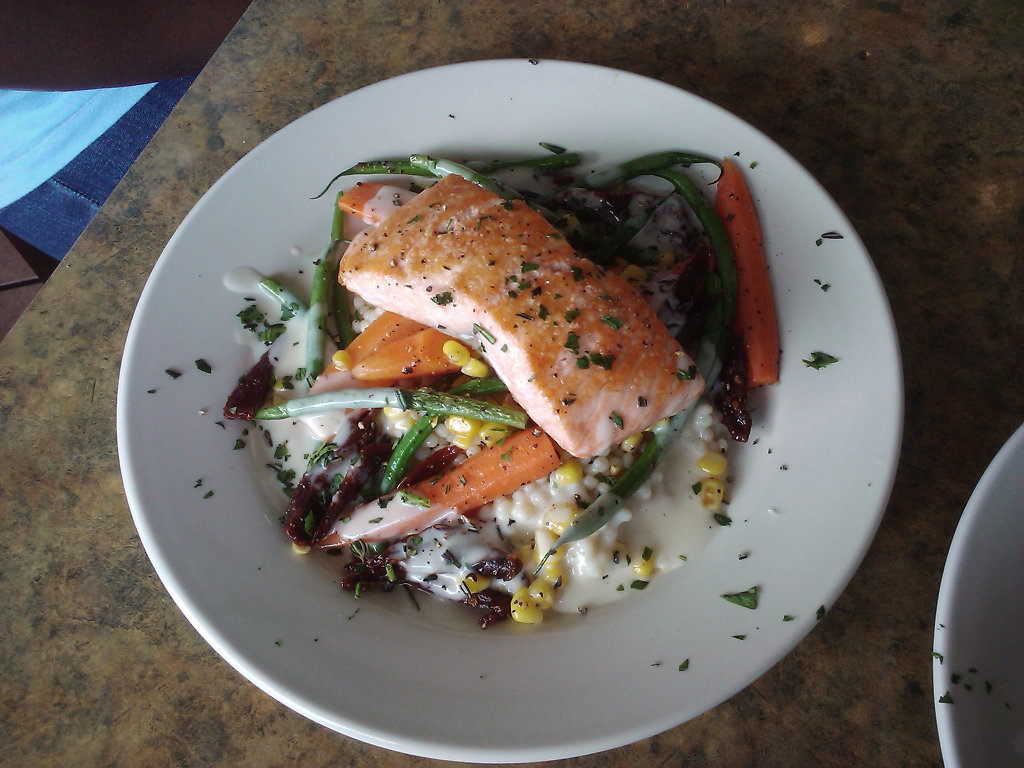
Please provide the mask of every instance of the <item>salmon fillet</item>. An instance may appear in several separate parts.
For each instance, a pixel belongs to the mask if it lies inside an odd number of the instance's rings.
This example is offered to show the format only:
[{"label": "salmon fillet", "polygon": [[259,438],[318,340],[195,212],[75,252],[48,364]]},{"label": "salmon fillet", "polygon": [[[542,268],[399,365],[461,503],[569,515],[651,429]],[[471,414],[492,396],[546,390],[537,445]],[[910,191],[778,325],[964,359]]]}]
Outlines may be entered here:
[{"label": "salmon fillet", "polygon": [[599,454],[615,443],[690,405],[705,387],[693,363],[644,300],[625,280],[579,256],[543,216],[522,201],[508,201],[456,175],[447,175],[351,242],[340,262],[339,281],[367,301],[476,345],[522,409],[566,451],[580,458]]}]

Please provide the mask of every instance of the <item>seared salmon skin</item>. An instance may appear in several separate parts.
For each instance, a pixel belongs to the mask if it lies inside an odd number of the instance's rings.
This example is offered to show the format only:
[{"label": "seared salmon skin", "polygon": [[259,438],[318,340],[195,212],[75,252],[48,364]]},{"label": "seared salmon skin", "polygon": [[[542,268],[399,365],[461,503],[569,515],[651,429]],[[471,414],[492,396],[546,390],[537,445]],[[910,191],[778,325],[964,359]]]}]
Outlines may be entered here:
[{"label": "seared salmon skin", "polygon": [[624,279],[580,256],[541,214],[520,200],[506,200],[457,175],[447,175],[352,241],[340,261],[339,281],[368,302],[473,343],[534,422],[569,453],[579,457],[598,455],[614,444],[689,406],[705,388],[694,364],[644,300]]}]

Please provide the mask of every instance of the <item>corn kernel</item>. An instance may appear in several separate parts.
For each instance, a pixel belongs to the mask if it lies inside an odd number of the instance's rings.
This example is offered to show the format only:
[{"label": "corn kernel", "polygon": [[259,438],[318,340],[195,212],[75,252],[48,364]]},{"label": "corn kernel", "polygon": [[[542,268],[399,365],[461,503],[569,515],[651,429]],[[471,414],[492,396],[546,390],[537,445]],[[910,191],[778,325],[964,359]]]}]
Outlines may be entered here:
[{"label": "corn kernel", "polygon": [[675,264],[676,260],[676,254],[672,251],[667,250],[665,251],[659,252],[655,258],[659,266],[666,268]]},{"label": "corn kernel", "polygon": [[725,456],[721,453],[717,451],[707,451],[698,461],[697,466],[700,471],[712,477],[719,477],[723,475],[726,469],[727,463]]},{"label": "corn kernel", "polygon": [[335,368],[342,370],[351,370],[353,363],[352,355],[347,350],[337,350],[332,356],[331,361]]},{"label": "corn kernel", "polygon": [[455,415],[451,415],[445,421],[445,426],[448,431],[455,435],[474,436],[478,433],[482,425],[481,421],[474,418]]},{"label": "corn kernel", "polygon": [[464,345],[458,341],[451,339],[444,342],[442,346],[442,352],[452,364],[457,365],[461,367],[466,365],[470,360],[471,356],[470,350]]},{"label": "corn kernel", "polygon": [[532,544],[528,545],[524,545],[518,549],[516,553],[523,565],[524,571],[531,570],[536,566],[538,559],[536,546]]},{"label": "corn kernel", "polygon": [[720,507],[724,494],[724,488],[722,482],[715,478],[708,478],[701,481],[700,486],[699,498],[703,507],[712,511],[716,510]]},{"label": "corn kernel", "polygon": [[390,420],[395,420],[399,419],[405,415],[405,411],[402,409],[389,406],[385,406],[382,410],[385,417]]},{"label": "corn kernel", "polygon": [[538,579],[531,582],[529,589],[529,595],[535,605],[541,610],[545,610],[551,607],[554,601],[554,586],[545,579]]},{"label": "corn kernel", "polygon": [[572,483],[581,481],[582,475],[582,469],[579,462],[574,458],[570,458],[552,472],[552,478],[555,483],[560,485]]},{"label": "corn kernel", "polygon": [[476,442],[473,435],[467,435],[455,434],[452,439],[452,444],[464,450],[469,449]]},{"label": "corn kernel", "polygon": [[529,586],[523,586],[516,590],[512,597],[511,604],[511,617],[515,622],[529,624],[540,623],[544,617],[541,608],[537,606],[530,594],[530,590]]},{"label": "corn kernel", "polygon": [[642,434],[638,433],[627,438],[620,443],[620,446],[623,451],[627,453],[632,453],[638,446],[642,438]]},{"label": "corn kernel", "polygon": [[486,422],[480,427],[479,436],[482,442],[486,445],[491,445],[496,444],[511,434],[513,430],[511,427],[493,422]]},{"label": "corn kernel", "polygon": [[311,547],[307,545],[301,545],[293,541],[291,545],[293,553],[301,555],[307,554],[311,551]]},{"label": "corn kernel", "polygon": [[488,367],[484,362],[476,358],[471,358],[468,362],[464,364],[461,370],[462,373],[472,378],[481,378],[488,375]]},{"label": "corn kernel", "polygon": [[631,559],[631,569],[638,578],[647,578],[652,574],[654,566],[653,559],[653,552],[649,549],[645,549],[641,557]]},{"label": "corn kernel", "polygon": [[647,274],[645,270],[637,265],[633,264],[630,264],[622,270],[620,276],[628,282],[644,282],[647,278]]},{"label": "corn kernel", "polygon": [[556,555],[551,555],[544,564],[540,571],[540,575],[545,579],[553,584],[559,584],[564,578],[564,568],[561,559]]},{"label": "corn kernel", "polygon": [[472,572],[463,579],[462,586],[470,594],[475,594],[484,590],[490,586],[490,579],[486,576]]},{"label": "corn kernel", "polygon": [[573,506],[568,504],[559,504],[549,509],[543,516],[544,527],[559,537],[564,531],[574,517],[576,512]]}]

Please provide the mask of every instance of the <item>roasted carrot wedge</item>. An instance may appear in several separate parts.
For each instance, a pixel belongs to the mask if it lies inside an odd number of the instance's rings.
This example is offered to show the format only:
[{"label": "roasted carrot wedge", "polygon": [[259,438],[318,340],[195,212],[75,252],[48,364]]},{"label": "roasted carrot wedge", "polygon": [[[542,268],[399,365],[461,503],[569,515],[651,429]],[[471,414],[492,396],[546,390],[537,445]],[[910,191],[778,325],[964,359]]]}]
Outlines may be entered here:
[{"label": "roasted carrot wedge", "polygon": [[468,512],[514,491],[523,485],[546,475],[559,466],[561,459],[554,443],[544,432],[536,428],[529,428],[516,432],[499,443],[489,446],[433,479],[421,482],[410,489],[414,493],[428,500],[431,505],[454,509],[459,512]]},{"label": "roasted carrot wedge", "polygon": [[734,328],[742,340],[747,363],[749,386],[758,386],[777,382],[779,377],[780,350],[777,317],[763,244],[762,232],[751,195],[739,167],[729,157],[722,161],[722,172],[717,187],[714,207],[725,228],[733,250],[737,276],[737,302]]},{"label": "roasted carrot wedge", "polygon": [[353,365],[357,364],[389,343],[411,336],[427,327],[392,312],[385,311],[373,321],[360,333],[353,340],[345,350],[349,355],[350,360]]},{"label": "roasted carrot wedge", "polygon": [[395,381],[427,375],[435,375],[460,371],[461,366],[451,361],[441,348],[451,337],[435,329],[425,328],[416,333],[389,341],[361,359],[350,370],[356,379],[377,381],[386,380]]},{"label": "roasted carrot wedge", "polygon": [[353,215],[370,224],[380,221],[414,196],[409,190],[373,182],[358,182],[337,198],[337,206],[342,212]]}]

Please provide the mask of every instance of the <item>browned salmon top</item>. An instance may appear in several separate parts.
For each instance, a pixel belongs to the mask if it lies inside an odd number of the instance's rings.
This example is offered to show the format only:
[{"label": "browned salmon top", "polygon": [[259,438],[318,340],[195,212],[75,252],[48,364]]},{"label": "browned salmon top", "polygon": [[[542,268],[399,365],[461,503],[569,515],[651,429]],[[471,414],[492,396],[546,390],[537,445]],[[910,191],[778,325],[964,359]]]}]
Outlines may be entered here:
[{"label": "browned salmon top", "polygon": [[341,260],[338,280],[369,302],[474,343],[527,414],[564,449],[575,456],[596,455],[617,442],[688,406],[704,389],[691,361],[642,297],[625,280],[579,256],[544,217],[522,201],[508,201],[456,175],[448,175],[353,240]]}]

